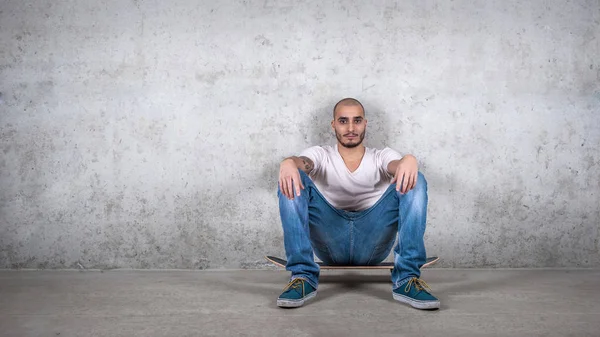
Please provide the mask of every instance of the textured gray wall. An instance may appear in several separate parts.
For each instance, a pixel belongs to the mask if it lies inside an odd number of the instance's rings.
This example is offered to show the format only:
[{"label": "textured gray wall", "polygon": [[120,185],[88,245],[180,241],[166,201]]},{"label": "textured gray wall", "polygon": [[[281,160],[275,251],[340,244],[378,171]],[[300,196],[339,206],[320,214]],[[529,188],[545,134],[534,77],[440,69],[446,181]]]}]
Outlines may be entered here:
[{"label": "textured gray wall", "polygon": [[264,253],[284,254],[276,195],[278,161],[311,145],[334,143],[329,126],[331,105],[349,95],[364,101],[369,121],[367,146],[388,146],[417,156],[430,183],[430,208],[426,243],[429,253],[443,256],[442,266],[582,266],[599,267],[600,211],[600,1],[372,1],[309,1],[301,5],[293,1],[37,1],[7,0],[0,3],[0,267],[5,268],[221,268],[262,266]]}]

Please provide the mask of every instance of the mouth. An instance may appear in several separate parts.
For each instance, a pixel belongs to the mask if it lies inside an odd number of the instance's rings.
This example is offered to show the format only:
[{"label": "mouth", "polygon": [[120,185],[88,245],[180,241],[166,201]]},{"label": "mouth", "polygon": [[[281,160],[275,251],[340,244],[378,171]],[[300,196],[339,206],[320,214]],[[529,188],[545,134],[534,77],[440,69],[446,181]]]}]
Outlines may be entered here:
[{"label": "mouth", "polygon": [[343,135],[347,138],[355,138],[359,136],[356,134],[345,134],[347,135]]}]

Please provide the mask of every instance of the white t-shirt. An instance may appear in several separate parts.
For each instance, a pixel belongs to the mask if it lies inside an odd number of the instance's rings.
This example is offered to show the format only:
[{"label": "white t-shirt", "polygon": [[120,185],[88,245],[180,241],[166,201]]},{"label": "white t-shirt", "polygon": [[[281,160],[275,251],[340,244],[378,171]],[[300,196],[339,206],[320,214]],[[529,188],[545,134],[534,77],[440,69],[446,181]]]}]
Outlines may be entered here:
[{"label": "white t-shirt", "polygon": [[367,147],[359,167],[353,173],[348,170],[336,146],[314,146],[303,151],[300,155],[311,159],[314,163],[314,169],[308,174],[326,200],[336,208],[351,211],[361,211],[374,205],[388,188],[393,177],[387,171],[387,166],[391,161],[403,158],[399,153],[387,147],[381,150]]}]

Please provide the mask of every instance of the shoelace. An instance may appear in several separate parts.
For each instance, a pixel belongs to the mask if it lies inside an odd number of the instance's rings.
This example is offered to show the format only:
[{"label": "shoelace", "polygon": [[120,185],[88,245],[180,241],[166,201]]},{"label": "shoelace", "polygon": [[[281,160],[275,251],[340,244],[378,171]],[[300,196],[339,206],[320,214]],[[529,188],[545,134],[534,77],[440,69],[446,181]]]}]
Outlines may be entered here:
[{"label": "shoelace", "polygon": [[302,296],[305,296],[305,292],[304,281],[300,279],[295,279],[291,281],[290,281],[287,286],[283,289],[284,292],[291,288],[291,289],[295,290],[299,290],[301,287]]},{"label": "shoelace", "polygon": [[414,285],[417,289],[418,291],[427,290],[431,290],[431,289],[427,284],[426,282],[422,280],[415,277],[412,277],[407,283],[405,288],[405,292],[409,292],[412,286]]}]

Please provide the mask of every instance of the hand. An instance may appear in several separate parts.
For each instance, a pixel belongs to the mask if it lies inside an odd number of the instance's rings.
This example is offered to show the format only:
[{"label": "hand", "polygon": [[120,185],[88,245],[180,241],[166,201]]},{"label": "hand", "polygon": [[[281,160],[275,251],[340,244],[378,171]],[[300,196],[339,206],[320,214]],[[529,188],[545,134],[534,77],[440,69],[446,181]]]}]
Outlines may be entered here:
[{"label": "hand", "polygon": [[415,157],[411,155],[406,155],[400,160],[393,177],[391,183],[396,183],[396,191],[401,191],[401,194],[404,194],[413,189],[416,185],[418,177],[418,166],[417,161]]},{"label": "hand", "polygon": [[288,199],[293,200],[294,196],[293,190],[295,189],[297,196],[300,196],[301,189],[304,189],[297,166],[294,160],[289,158],[282,161],[280,165],[279,182],[279,187],[281,191]]}]

